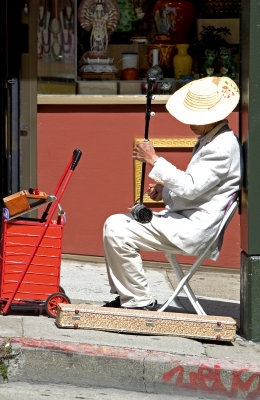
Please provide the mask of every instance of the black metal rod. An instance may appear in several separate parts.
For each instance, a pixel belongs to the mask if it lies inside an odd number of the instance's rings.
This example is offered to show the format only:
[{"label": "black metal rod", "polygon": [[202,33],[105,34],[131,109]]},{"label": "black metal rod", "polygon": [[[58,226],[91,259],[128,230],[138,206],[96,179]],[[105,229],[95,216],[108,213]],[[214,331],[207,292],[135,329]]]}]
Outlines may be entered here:
[{"label": "black metal rod", "polygon": [[[145,130],[144,141],[148,141],[149,124],[150,120],[151,110],[151,103],[153,91],[153,88],[155,83],[155,79],[154,77],[150,78],[148,76],[147,83],[147,89],[146,96],[147,100],[146,103],[145,124]],[[144,190],[145,175],[146,169],[146,164],[147,163],[143,162],[142,167],[141,181],[140,194],[140,204],[143,204]]]}]

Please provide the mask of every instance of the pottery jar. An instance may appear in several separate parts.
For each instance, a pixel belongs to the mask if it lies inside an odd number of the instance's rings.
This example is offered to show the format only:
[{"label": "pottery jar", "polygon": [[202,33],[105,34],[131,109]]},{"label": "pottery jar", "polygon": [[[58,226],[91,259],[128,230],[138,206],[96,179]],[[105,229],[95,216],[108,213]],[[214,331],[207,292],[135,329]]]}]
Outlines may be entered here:
[{"label": "pottery jar", "polygon": [[189,40],[189,36],[193,23],[195,16],[195,8],[193,2],[188,0],[181,0],[177,1],[173,0],[160,0],[155,3],[153,13],[157,31],[157,35],[164,35],[169,36],[172,44],[181,43],[187,43]]},{"label": "pottery jar", "polygon": [[175,79],[180,79],[181,76],[186,76],[191,74],[192,66],[192,58],[188,53],[189,44],[178,44],[176,45],[177,51],[177,53],[173,58],[174,75]]},{"label": "pottery jar", "polygon": [[126,53],[122,53],[122,75],[124,80],[137,80],[138,78],[139,73],[138,68],[138,53],[130,52],[124,52]]}]

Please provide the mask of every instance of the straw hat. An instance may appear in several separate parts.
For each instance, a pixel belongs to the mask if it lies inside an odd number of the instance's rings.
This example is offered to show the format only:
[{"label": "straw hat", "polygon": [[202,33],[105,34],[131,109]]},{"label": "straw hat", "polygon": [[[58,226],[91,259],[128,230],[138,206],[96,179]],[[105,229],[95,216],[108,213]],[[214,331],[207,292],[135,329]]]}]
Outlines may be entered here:
[{"label": "straw hat", "polygon": [[166,105],[167,110],[177,119],[185,124],[194,125],[204,125],[219,121],[227,117],[235,108],[239,101],[239,91],[238,87],[234,81],[227,77],[208,77],[192,81],[174,93],[169,99]]}]

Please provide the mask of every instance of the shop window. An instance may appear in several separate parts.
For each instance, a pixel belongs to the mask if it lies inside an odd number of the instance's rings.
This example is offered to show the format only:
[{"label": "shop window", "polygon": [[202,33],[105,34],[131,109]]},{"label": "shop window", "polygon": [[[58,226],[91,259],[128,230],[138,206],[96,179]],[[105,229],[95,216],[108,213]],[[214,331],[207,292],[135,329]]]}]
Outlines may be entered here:
[{"label": "shop window", "polygon": [[227,75],[238,81],[239,51],[239,24],[240,0],[221,1],[217,0],[184,0],[180,1],[156,0],[39,0],[38,25],[38,93],[43,94],[115,95],[136,95],[145,93],[147,73],[156,64],[161,68],[155,90],[157,94],[170,94],[184,83],[202,76],[215,75]]},{"label": "shop window", "polygon": [[37,49],[38,65],[38,93],[46,94],[50,93],[57,94],[76,94],[75,75],[75,5],[73,0],[39,0],[38,15],[38,45]]}]

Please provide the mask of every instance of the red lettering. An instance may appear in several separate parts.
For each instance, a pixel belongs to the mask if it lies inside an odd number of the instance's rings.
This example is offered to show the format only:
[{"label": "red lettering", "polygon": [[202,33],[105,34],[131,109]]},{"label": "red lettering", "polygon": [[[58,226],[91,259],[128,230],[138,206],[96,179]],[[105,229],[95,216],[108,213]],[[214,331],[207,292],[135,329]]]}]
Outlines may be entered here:
[{"label": "red lettering", "polygon": [[221,381],[220,374],[220,367],[216,365],[214,369],[203,365],[198,369],[198,372],[189,372],[189,382],[184,384],[184,369],[182,366],[178,366],[165,373],[163,377],[164,382],[169,382],[177,373],[176,384],[176,388],[186,388],[192,390],[200,389],[209,392],[215,392],[227,394],[227,390],[224,386]]},{"label": "red lettering", "polygon": [[198,373],[198,381],[200,389],[205,390],[203,391],[221,393],[227,394],[228,392],[221,380],[220,373],[220,366],[216,365],[215,364],[214,369],[211,368],[203,365],[199,368]]},{"label": "red lettering", "polygon": [[258,383],[257,388],[250,393],[249,392],[247,398],[250,399],[254,399],[258,397],[256,397],[260,392],[260,375],[259,373],[255,373],[250,376],[247,380],[243,380],[242,381],[241,376],[243,372],[247,372],[247,369],[241,369],[243,370],[235,371],[233,373],[233,379],[232,386],[230,391],[232,395],[233,395],[237,394],[238,390],[240,390],[244,392],[249,391],[251,386],[255,379],[258,379]]},{"label": "red lettering", "polygon": [[182,366],[178,366],[176,367],[165,373],[164,372],[163,378],[164,382],[167,382],[171,380],[175,374],[175,373],[179,373],[178,374],[176,382],[176,385],[179,386],[181,385],[183,381],[183,377],[184,369]]},{"label": "red lettering", "polygon": [[198,374],[195,372],[190,372],[189,376],[190,382],[190,389],[192,389],[196,390],[198,385]]},{"label": "red lettering", "polygon": [[[233,379],[231,389],[229,390],[223,385],[221,378],[221,368],[218,364],[212,368],[205,365],[200,366],[197,372],[189,372],[189,383],[184,383],[184,367],[179,365],[164,374],[163,377],[164,382],[169,382],[176,374],[176,387],[180,389],[185,388],[192,390],[202,390],[208,392],[234,396],[238,393],[239,390],[243,392],[248,392],[247,397],[249,399],[258,399],[260,392],[260,373],[253,373],[247,380],[243,380],[242,376],[243,372],[247,372],[247,369],[243,369],[233,372]],[[250,388],[255,381],[257,381],[257,387],[249,393]]]},{"label": "red lettering", "polygon": [[184,383],[184,368],[181,366],[177,366],[163,375],[163,379],[165,383],[171,380],[175,374],[179,374],[177,376],[176,383],[176,387],[179,388],[196,389],[197,385],[197,373],[192,372],[189,374],[190,382],[186,383]]}]

